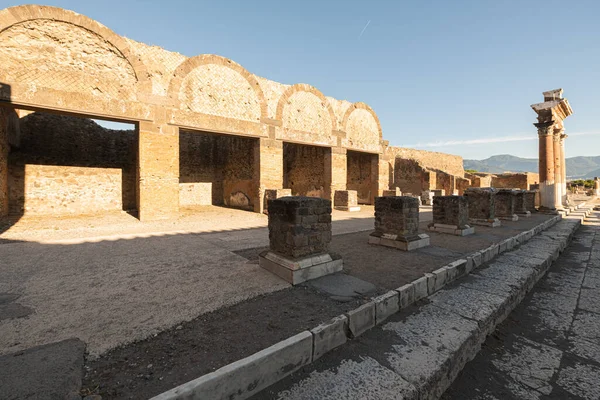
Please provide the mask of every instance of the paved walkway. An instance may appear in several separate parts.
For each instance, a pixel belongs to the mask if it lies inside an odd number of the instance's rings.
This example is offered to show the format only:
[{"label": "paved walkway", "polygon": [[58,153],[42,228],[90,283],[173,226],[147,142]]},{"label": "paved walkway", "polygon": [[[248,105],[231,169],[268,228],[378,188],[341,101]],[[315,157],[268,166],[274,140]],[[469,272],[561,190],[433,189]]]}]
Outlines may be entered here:
[{"label": "paved walkway", "polygon": [[442,398],[446,400],[463,400],[560,399],[600,399],[600,212],[595,212],[578,231],[571,244],[553,265],[549,272],[504,323],[488,338],[477,357],[469,363]]}]

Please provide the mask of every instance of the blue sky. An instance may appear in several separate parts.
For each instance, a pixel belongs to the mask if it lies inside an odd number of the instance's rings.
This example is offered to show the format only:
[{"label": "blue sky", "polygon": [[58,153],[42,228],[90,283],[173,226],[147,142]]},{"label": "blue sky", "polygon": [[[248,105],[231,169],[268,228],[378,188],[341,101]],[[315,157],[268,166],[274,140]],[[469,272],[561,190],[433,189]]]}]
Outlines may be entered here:
[{"label": "blue sky", "polygon": [[[600,1],[458,1],[361,1],[345,0],[261,1],[105,0],[100,1],[56,0],[43,3],[74,10],[99,21],[119,34],[189,56],[206,53],[214,53],[233,59],[251,72],[286,84],[307,83],[316,87],[326,95],[369,104],[379,114],[385,138],[393,145],[414,147],[480,159],[496,154],[508,153],[524,157],[537,157],[535,114],[528,106],[543,100],[540,92],[562,87],[575,112],[566,122],[566,133],[571,135],[566,143],[567,156],[600,155],[600,129],[597,109],[600,104]],[[2,1],[4,7],[19,3]]]}]

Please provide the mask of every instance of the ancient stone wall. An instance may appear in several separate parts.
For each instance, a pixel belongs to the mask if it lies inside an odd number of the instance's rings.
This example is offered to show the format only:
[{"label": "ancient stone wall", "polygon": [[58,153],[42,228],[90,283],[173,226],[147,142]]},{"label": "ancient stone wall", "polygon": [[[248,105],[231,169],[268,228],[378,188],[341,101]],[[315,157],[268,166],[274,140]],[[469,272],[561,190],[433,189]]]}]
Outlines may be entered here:
[{"label": "ancient stone wall", "polygon": [[358,200],[359,204],[370,204],[373,185],[372,172],[373,154],[348,151],[347,156],[347,189],[357,191]]},{"label": "ancient stone wall", "polygon": [[506,173],[493,176],[492,179],[491,186],[498,188],[517,188],[527,190],[531,189],[531,185],[538,184],[539,182],[539,174],[533,173]]},{"label": "ancient stone wall", "polygon": [[399,187],[402,193],[411,193],[419,196],[423,189],[424,191],[424,175],[430,175],[424,173],[428,172],[421,166],[419,162],[410,159],[396,158],[394,168],[394,178],[393,187]]},{"label": "ancient stone wall", "polygon": [[76,167],[51,165],[22,164],[17,166],[12,165],[9,183],[10,193],[10,212],[14,214],[37,215],[83,215],[103,212],[123,210],[122,195],[122,170],[113,168]]},{"label": "ancient stone wall", "polygon": [[223,135],[200,132],[181,131],[179,143],[180,169],[180,199],[181,205],[204,205],[208,204],[223,205],[239,208],[248,209],[252,208],[257,195],[254,180],[254,148],[256,139],[247,138],[229,135]]},{"label": "ancient stone wall", "polygon": [[447,195],[453,195],[456,188],[456,180],[454,175],[449,174],[442,172],[436,172],[436,185],[435,189],[443,189]]},{"label": "ancient stone wall", "polygon": [[470,179],[471,181],[471,187],[491,187],[492,185],[492,179],[494,175],[490,174],[478,173],[465,173],[465,178]]},{"label": "ancient stone wall", "polygon": [[421,166],[433,170],[437,170],[460,177],[464,177],[463,157],[444,153],[389,146],[387,149],[387,154],[393,158],[398,158],[413,160],[417,161]]},{"label": "ancient stone wall", "polygon": [[9,150],[7,126],[9,109],[0,108],[0,217],[3,217],[7,215],[9,211],[8,179],[8,154]]},{"label": "ancient stone wall", "polygon": [[55,212],[74,214],[88,214],[101,210],[136,210],[136,185],[137,136],[135,131],[122,131],[105,129],[89,119],[40,113],[34,113],[26,116],[20,120],[20,147],[12,147],[9,157],[9,201],[10,213],[44,214]]},{"label": "ancient stone wall", "polygon": [[324,168],[326,155],[330,150],[323,147],[299,145],[290,143],[284,143],[283,151],[284,169],[284,188],[291,188],[293,196],[325,197],[328,192]]}]

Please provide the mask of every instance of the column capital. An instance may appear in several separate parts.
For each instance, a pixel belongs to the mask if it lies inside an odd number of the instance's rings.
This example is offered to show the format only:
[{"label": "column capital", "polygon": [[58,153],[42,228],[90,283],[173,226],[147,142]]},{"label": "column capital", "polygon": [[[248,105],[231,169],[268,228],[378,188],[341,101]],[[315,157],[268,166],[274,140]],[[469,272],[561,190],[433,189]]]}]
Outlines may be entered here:
[{"label": "column capital", "polygon": [[551,135],[555,132],[553,132],[553,127],[555,122],[552,119],[551,121],[534,123],[534,125],[538,130],[538,134],[541,136]]}]

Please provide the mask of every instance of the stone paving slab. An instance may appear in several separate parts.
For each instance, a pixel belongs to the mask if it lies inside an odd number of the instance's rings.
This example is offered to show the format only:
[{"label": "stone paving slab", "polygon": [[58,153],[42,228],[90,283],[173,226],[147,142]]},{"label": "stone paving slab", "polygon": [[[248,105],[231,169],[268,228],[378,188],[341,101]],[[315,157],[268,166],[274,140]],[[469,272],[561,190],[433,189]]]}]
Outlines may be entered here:
[{"label": "stone paving slab", "polygon": [[512,314],[487,340],[482,350],[472,362],[468,364],[453,384],[441,398],[445,400],[522,399],[569,400],[582,399],[600,399],[600,307],[596,300],[600,297],[600,286],[586,286],[587,277],[600,268],[600,264],[594,262],[590,255],[600,247],[600,226],[583,224],[565,251],[551,267],[550,271]]},{"label": "stone paving slab", "polygon": [[[554,252],[560,250],[561,242],[555,242],[554,248],[548,248],[546,255],[532,244],[525,243],[514,251],[535,252],[539,257],[535,258],[539,265],[529,262],[514,262],[519,258],[502,255],[491,263],[475,270],[473,276],[457,280],[454,284],[423,301],[409,314],[399,313],[391,317],[388,322],[373,329],[322,357],[316,362],[254,396],[253,399],[284,399],[297,398],[301,395],[310,398],[325,389],[322,377],[327,376],[336,379],[340,365],[351,360],[362,360],[368,357],[376,361],[378,367],[391,369],[399,376],[416,388],[416,393],[407,398],[429,399],[439,397],[469,360],[477,354],[480,345],[499,322],[509,314],[547,268]],[[347,399],[365,398],[364,393],[376,393],[377,387],[366,386],[362,388],[360,396],[354,388],[344,388]],[[565,221],[550,229],[550,233],[565,233],[576,228],[578,224]],[[491,290],[489,285],[482,285],[477,282],[484,281],[501,283]],[[362,374],[355,378],[364,381]]]}]

